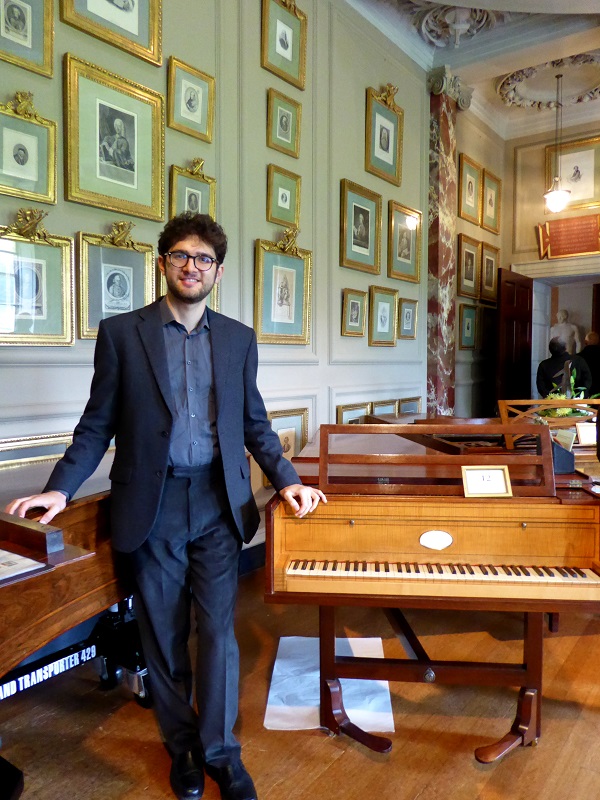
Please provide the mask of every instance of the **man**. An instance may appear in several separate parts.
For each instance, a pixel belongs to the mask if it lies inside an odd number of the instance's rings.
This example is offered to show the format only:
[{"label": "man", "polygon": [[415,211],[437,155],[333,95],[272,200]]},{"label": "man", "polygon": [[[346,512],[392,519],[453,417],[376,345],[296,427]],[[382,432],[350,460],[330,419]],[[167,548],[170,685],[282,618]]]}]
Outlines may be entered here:
[{"label": "man", "polygon": [[541,361],[538,367],[536,379],[537,390],[541,398],[546,398],[550,392],[561,389],[564,376],[565,363],[569,363],[571,370],[575,372],[575,387],[585,389],[584,396],[588,396],[592,381],[592,377],[586,361],[578,355],[571,355],[568,351],[565,342],[559,338],[552,338],[549,343],[550,358]]},{"label": "man", "polygon": [[590,370],[592,378],[591,386],[589,391],[590,397],[600,393],[600,337],[597,332],[589,331],[585,337],[585,345],[578,355],[585,360]]},{"label": "man", "polygon": [[[48,523],[95,469],[114,435],[117,450],[111,472],[111,521],[113,546],[129,555],[136,586],[135,606],[152,687],[155,712],[172,759],[170,778],[174,794],[182,800],[197,800],[203,793],[204,771],[219,784],[222,800],[252,800],[257,797],[254,786],[240,759],[240,746],[232,732],[237,715],[238,653],[233,624],[239,554],[243,542],[252,539],[260,520],[251,488],[245,445],[297,517],[303,517],[325,499],[320,491],[301,485],[293,465],[283,457],[280,441],[270,426],[256,382],[258,355],[254,330],[205,307],[208,294],[221,279],[228,238],[211,216],[184,213],[168,222],[158,241],[158,265],[166,280],[167,296],[139,310],[100,321],[91,394],[71,445],[53,471],[43,494],[14,500],[6,510],[22,517],[32,506],[48,509],[39,521]],[[198,715],[191,706],[192,673],[188,651],[190,607],[193,602],[198,633],[196,692]]]}]

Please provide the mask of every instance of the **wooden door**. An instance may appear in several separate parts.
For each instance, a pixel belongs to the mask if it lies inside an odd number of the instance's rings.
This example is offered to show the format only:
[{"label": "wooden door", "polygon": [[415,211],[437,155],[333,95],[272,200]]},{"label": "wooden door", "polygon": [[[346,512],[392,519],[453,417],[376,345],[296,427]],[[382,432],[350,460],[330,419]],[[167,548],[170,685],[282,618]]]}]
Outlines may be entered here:
[{"label": "wooden door", "polygon": [[498,325],[496,375],[496,399],[528,399],[531,395],[532,322],[533,279],[505,269],[499,269],[498,284]]}]

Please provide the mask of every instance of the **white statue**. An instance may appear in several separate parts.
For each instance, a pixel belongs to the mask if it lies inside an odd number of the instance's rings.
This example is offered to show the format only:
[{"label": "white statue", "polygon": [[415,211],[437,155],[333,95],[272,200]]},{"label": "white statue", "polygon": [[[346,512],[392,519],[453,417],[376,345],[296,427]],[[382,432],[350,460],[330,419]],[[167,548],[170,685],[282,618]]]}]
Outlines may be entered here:
[{"label": "white statue", "polygon": [[551,327],[550,334],[552,338],[561,338],[565,343],[568,351],[571,355],[578,353],[581,349],[581,341],[578,327],[574,324],[568,321],[568,311],[563,309],[557,312],[557,323]]}]

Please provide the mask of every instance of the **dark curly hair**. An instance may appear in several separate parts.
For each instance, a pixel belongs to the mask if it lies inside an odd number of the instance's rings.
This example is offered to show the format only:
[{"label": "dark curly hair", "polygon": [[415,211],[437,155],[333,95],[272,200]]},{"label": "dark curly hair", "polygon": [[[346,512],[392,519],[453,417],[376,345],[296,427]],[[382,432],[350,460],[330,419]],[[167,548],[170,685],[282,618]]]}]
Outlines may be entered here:
[{"label": "dark curly hair", "polygon": [[199,214],[187,211],[172,218],[165,226],[159,237],[158,244],[158,251],[163,257],[175,243],[191,236],[196,236],[203,241],[212,246],[219,264],[223,263],[227,250],[227,237],[221,226],[213,220],[209,214]]}]

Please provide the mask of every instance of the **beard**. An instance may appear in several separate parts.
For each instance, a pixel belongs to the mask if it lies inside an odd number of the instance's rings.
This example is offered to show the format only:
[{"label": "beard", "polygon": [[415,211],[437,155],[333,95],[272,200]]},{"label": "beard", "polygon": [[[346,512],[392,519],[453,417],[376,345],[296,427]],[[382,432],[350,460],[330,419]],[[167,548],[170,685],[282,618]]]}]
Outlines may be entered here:
[{"label": "beard", "polygon": [[165,278],[169,293],[172,297],[181,302],[191,305],[197,304],[203,301],[209,295],[213,288],[215,281],[215,275],[210,275],[204,272],[202,280],[192,287],[181,286],[179,276],[173,276],[168,269]]}]

